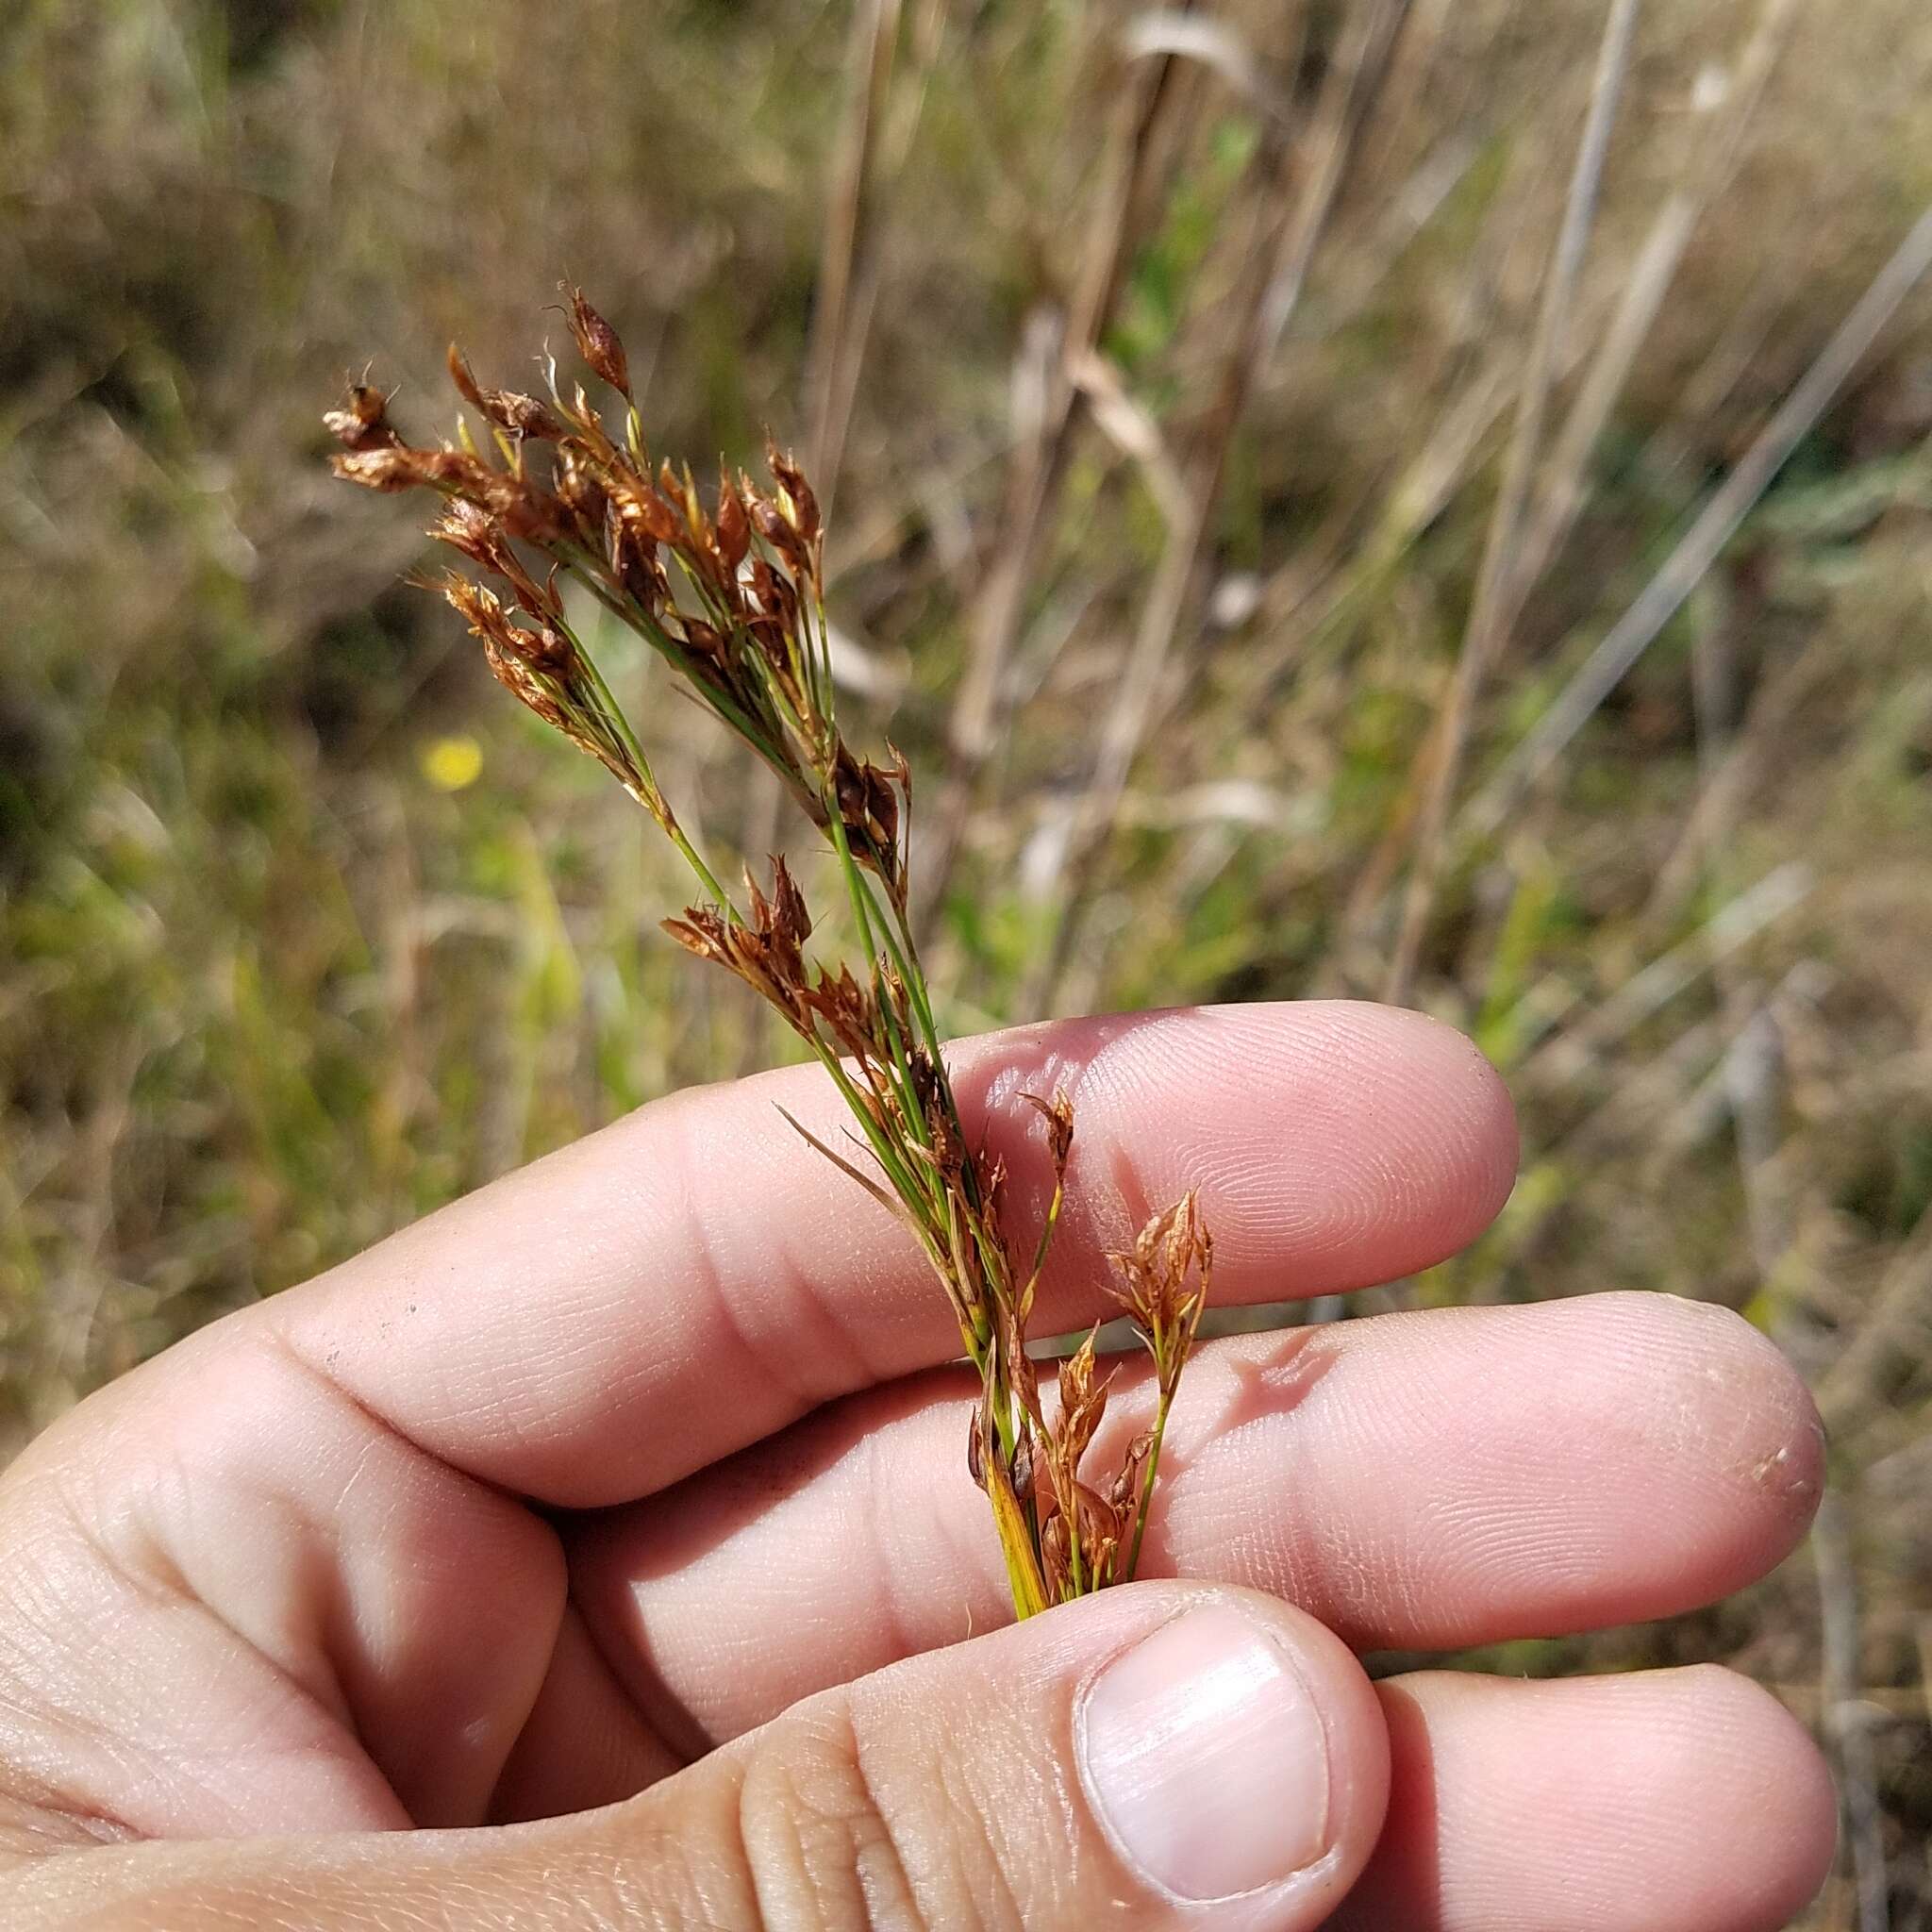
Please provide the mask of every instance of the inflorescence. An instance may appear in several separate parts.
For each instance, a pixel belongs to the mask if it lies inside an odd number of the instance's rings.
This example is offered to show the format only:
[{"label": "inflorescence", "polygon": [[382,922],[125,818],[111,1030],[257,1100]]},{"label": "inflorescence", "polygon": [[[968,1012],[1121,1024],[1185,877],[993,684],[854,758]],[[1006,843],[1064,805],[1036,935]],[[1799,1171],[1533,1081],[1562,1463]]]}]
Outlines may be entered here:
[{"label": "inflorescence", "polygon": [[[768,441],[769,488],[723,469],[708,510],[690,469],[650,464],[621,341],[577,289],[567,289],[569,323],[581,360],[623,403],[613,430],[578,382],[566,400],[548,363],[547,399],[482,386],[454,345],[448,366],[458,394],[487,427],[487,448],[460,417],[456,445],[413,447],[394,430],[381,391],[358,384],[325,422],[341,445],[336,474],[378,492],[428,489],[443,499],[431,533],[468,561],[438,586],[481,643],[491,670],[525,705],[605,766],[667,835],[697,877],[702,898],[664,925],[682,945],[743,979],[804,1040],[840,1090],[875,1173],[791,1124],[912,1233],[946,1293],[982,1391],[970,1426],[969,1466],[991,1504],[1016,1610],[1023,1617],[1136,1574],[1165,1426],[1211,1277],[1212,1244],[1192,1195],[1150,1222],[1130,1253],[1112,1257],[1115,1295],[1154,1360],[1157,1412],[1104,1489],[1083,1481],[1080,1470],[1107,1406],[1109,1378],[1097,1374],[1094,1333],[1059,1365],[1058,1413],[1046,1420],[1025,1340],[1061,1205],[1074,1132],[1066,1097],[1037,1098],[1054,1178],[1052,1196],[1024,1267],[1008,1236],[1005,1165],[970,1142],[950,1082],[908,909],[911,774],[896,751],[881,765],[852,751],[837,724],[818,500],[795,462]],[[814,923],[790,866],[774,857],[767,887],[746,873],[741,902],[722,885],[666,802],[640,741],[569,617],[564,586],[573,585],[641,637],[703,704],[755,751],[822,835],[835,859],[863,961],[829,968],[807,957]]]}]

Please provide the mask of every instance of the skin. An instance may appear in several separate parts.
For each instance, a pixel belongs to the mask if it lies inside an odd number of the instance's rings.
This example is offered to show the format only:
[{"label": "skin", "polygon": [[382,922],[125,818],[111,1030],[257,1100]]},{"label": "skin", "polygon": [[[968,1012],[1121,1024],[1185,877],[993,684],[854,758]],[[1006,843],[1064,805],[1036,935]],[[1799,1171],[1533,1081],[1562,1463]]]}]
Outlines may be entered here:
[{"label": "skin", "polygon": [[[1821,1434],[1804,1388],[1769,1344],[1731,1314],[1656,1294],[1403,1316],[1205,1344],[1177,1403],[1141,1583],[1009,1628],[991,1529],[965,1470],[967,1391],[947,1310],[904,1234],[790,1132],[774,1101],[829,1139],[841,1123],[822,1074],[797,1070],[675,1096],[485,1190],[316,1281],[210,1326],[72,1411],[0,1480],[0,1918],[18,1928],[155,1927],[1241,1926],[1462,1932],[1754,1932],[1785,1924],[1820,1885],[1833,1849],[1834,1801],[1811,1741],[1767,1694],[1714,1668],[1539,1684],[1425,1672],[1368,1685],[1352,1652],[1458,1646],[1673,1615],[1761,1576],[1801,1540],[1821,1486]],[[1025,1091],[1068,1091],[1078,1120],[1067,1219],[1042,1299],[1041,1333],[1103,1314],[1101,1255],[1191,1185],[1214,1228],[1222,1306],[1346,1291],[1424,1268],[1471,1241],[1507,1196],[1517,1141],[1501,1083],[1461,1038],[1408,1012],[1314,1003],[1061,1023],[960,1044],[953,1064],[964,1111],[1012,1161],[1016,1224],[1030,1227],[1049,1183]],[[1311,1868],[1240,1909],[1184,1906],[1148,1879],[1095,1808],[1079,1713],[1108,1661],[1203,1607],[1261,1631],[1311,1691],[1330,1754],[1324,1854]],[[1109,1456],[1146,1412],[1144,1379],[1124,1372],[1097,1456]]]}]

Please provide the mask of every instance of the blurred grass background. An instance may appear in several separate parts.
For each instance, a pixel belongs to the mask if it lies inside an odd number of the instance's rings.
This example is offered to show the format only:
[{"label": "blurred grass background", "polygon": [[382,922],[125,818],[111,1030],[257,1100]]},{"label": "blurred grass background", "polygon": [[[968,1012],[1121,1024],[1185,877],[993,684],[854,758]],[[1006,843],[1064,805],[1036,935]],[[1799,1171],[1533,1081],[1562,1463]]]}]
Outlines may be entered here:
[{"label": "blurred grass background", "polygon": [[[1508,1076],[1525,1122],[1524,1179],[1497,1228],[1466,1258],[1341,1310],[1650,1287],[1740,1307],[1800,1359],[1832,1424],[1834,1490],[1810,1551],[1707,1616],[1484,1659],[1521,1672],[1724,1657],[1774,1687],[1832,1747],[1849,1829],[1815,1927],[1932,1925],[1932,20],[1918,0],[1314,0],[1139,9],[1091,0],[858,0],[858,6],[491,0],[14,0],[0,25],[0,1421],[14,1444],[86,1391],[216,1313],[308,1275],[461,1191],[679,1083],[734,1074],[784,1051],[761,1018],[654,933],[677,884],[638,813],[495,691],[447,613],[399,581],[423,557],[407,516],[327,480],[319,411],[372,361],[406,427],[442,427],[441,344],[459,336],[487,379],[518,383],[560,273],[581,280],[625,335],[657,445],[749,459],[769,422],[834,495],[833,615],[855,700],[921,772],[933,972],[958,1031],[1071,1008],[1340,992],[1408,999],[1472,1031]],[[677,706],[641,706],[668,786],[721,844],[765,851],[783,823],[761,779]],[[1719,543],[1677,549],[1715,496]]]}]

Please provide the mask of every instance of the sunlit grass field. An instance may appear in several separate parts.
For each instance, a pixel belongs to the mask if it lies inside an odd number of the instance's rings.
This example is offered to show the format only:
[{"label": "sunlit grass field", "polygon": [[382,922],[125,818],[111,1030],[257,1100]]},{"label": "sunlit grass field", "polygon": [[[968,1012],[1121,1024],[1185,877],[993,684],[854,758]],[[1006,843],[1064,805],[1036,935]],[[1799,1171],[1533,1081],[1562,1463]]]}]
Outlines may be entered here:
[{"label": "sunlit grass field", "polygon": [[[1915,0],[1724,0],[1639,8],[1626,50],[1600,0],[1355,0],[1140,11],[1080,0],[617,6],[409,0],[25,0],[0,25],[0,1426],[14,1444],[85,1391],[220,1311],[298,1280],[485,1179],[672,1088],[763,1065],[788,1049],[762,1017],[655,931],[682,889],[641,815],[497,692],[449,614],[403,580],[426,559],[406,515],[329,482],[320,414],[365,369],[424,437],[445,425],[441,344],[459,336],[490,380],[525,382],[529,316],[571,275],[621,326],[657,443],[749,460],[769,424],[831,485],[831,608],[853,712],[919,771],[932,974],[953,1031],[1085,1008],[1342,993],[1407,999],[1471,1031],[1507,1075],[1525,1123],[1523,1181],[1496,1229],[1458,1262],[1320,1315],[1643,1287],[1739,1307],[1800,1360],[1834,1431],[1834,1489],[1820,1539],[1767,1585],[1707,1615],[1596,1641],[1511,1646],[1502,1666],[1529,1672],[1723,1657],[1769,1683],[1831,1743],[1847,1796],[1847,1843],[1816,1927],[1924,1924],[1932,1875],[1932,282],[1910,240],[1932,200],[1932,21]],[[664,778],[718,845],[761,854],[789,834],[774,791],[608,639]]]}]

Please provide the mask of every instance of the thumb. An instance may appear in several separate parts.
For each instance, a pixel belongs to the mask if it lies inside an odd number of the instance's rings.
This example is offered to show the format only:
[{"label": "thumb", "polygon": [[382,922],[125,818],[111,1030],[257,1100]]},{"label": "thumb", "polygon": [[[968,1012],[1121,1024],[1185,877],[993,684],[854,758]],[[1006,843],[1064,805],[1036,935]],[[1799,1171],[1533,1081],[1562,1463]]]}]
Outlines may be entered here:
[{"label": "thumb", "polygon": [[[1335,1908],[1363,1866],[1383,1821],[1389,1753],[1378,1705],[1360,1668],[1339,1640],[1302,1613],[1252,1591],[1147,1583],[1108,1592],[816,1696],[627,1803],[574,1818],[502,1829],[80,1853],[43,1863],[92,1867],[89,1906],[121,1900],[116,1927],[256,1924],[371,1932],[444,1922],[558,1932],[734,1927],[834,1932],[869,1928],[1156,1928],[1184,1920],[1198,1932],[1312,1932]],[[83,1923],[48,1915],[23,1922],[38,1928]],[[145,1886],[135,1877],[143,1857],[159,1857]],[[108,1888],[106,1860],[126,1861]]]},{"label": "thumb", "polygon": [[1358,1874],[1383,1824],[1389,1751],[1378,1705],[1358,1664],[1338,1639],[1302,1613],[1253,1592],[1152,1584],[1079,1602],[1006,1631],[910,1661],[809,1701],[661,1788],[643,1803],[709,1866],[734,1865],[742,1884],[732,1923],[795,1927],[1168,1927],[1181,1904],[1200,1932],[1299,1932],[1326,1919]]}]

